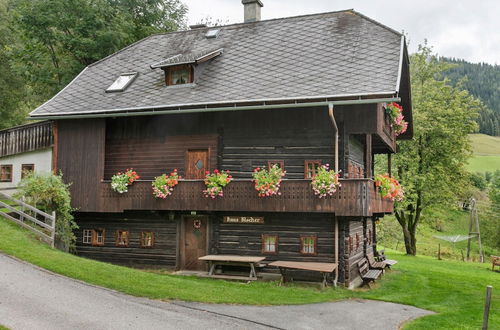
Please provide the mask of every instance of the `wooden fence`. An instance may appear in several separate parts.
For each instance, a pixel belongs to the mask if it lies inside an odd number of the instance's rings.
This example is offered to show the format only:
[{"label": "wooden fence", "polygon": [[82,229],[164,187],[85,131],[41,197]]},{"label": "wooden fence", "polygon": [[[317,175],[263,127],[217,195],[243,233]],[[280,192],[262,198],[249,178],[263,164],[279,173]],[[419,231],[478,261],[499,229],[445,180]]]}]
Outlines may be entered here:
[{"label": "wooden fence", "polygon": [[[55,236],[56,216],[54,212],[50,215],[22,201],[16,199],[0,191],[0,215],[31,231],[42,238],[42,239],[53,247],[55,242]],[[3,212],[2,208],[9,209],[9,212]]]}]

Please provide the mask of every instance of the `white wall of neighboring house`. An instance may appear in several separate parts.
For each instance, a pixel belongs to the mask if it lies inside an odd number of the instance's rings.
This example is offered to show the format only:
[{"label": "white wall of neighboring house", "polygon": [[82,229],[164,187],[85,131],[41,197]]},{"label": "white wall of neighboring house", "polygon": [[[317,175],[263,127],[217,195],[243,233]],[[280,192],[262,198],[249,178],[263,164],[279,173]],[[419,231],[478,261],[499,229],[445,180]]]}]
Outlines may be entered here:
[{"label": "white wall of neighboring house", "polygon": [[21,175],[22,171],[21,169],[23,164],[35,164],[35,172],[40,173],[46,173],[52,171],[52,148],[46,148],[38,150],[19,154],[2,157],[0,159],[0,165],[12,165],[12,169],[13,173],[12,182],[0,182],[0,190],[8,188],[8,190],[2,191],[9,194],[13,193],[15,189],[21,180]]}]

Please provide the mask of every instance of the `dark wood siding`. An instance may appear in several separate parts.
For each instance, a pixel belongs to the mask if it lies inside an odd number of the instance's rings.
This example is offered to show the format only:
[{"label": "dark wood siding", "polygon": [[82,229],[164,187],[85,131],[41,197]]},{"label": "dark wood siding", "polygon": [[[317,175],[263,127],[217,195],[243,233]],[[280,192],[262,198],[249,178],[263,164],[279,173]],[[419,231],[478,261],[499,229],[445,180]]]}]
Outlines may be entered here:
[{"label": "dark wood siding", "polygon": [[62,172],[67,183],[71,183],[70,189],[72,197],[72,203],[73,207],[90,211],[94,211],[98,209],[100,205],[100,196],[99,185],[103,176],[105,136],[105,121],[101,119],[87,120],[62,120],[58,121],[57,170]]},{"label": "dark wood siding", "polygon": [[[262,234],[279,235],[279,242],[278,253],[273,255],[265,254],[267,262],[278,260],[324,262],[335,262],[334,257],[334,214],[311,214],[303,213],[299,214],[293,213],[260,213],[256,214],[242,213],[233,213],[229,214],[219,214],[213,218],[214,225],[212,253],[223,254],[253,255],[258,256],[262,255]],[[226,224],[222,221],[223,215],[254,216],[264,216],[265,224]],[[300,239],[301,235],[310,235],[317,236],[317,256],[300,255]]]},{"label": "dark wood siding", "polygon": [[223,153],[222,167],[231,171],[236,178],[250,178],[253,168],[267,166],[268,161],[283,161],[286,172],[286,178],[295,179],[304,179],[304,160],[319,160],[324,164],[329,163],[333,165],[334,150],[333,137],[333,129],[326,109],[286,110],[259,111],[234,114],[224,118]]},{"label": "dark wood siding", "polygon": [[345,217],[341,218],[344,225],[343,235],[344,233],[344,256],[343,269],[345,278],[344,279],[347,285],[353,282],[359,275],[357,263],[361,258],[365,257],[365,250],[364,219],[361,217]]},{"label": "dark wood siding", "polygon": [[319,160],[323,163],[332,163],[334,151],[332,127],[327,114],[327,109],[249,111],[146,117],[139,117],[132,119],[107,119],[105,179],[109,179],[117,172],[133,167],[145,180],[177,168],[183,176],[186,149],[210,148],[210,167],[230,170],[235,178],[250,178],[252,170],[256,167],[261,167],[273,160],[283,160],[288,178],[300,179],[304,177],[304,160]]},{"label": "dark wood siding", "polygon": [[[90,258],[112,263],[138,266],[140,265],[163,266],[170,266],[174,267],[176,263],[177,246],[176,239],[177,222],[169,220],[167,214],[160,214],[153,212],[128,212],[119,214],[105,213],[76,213],[75,218],[79,228],[75,233],[77,237],[77,254],[84,257]],[[103,246],[94,246],[82,243],[82,237],[84,229],[105,229],[105,242]],[[155,244],[152,248],[142,248],[140,244],[141,232],[153,232]],[[128,247],[116,247],[116,234],[117,230],[129,231],[129,243]]]},{"label": "dark wood siding", "polygon": [[142,179],[151,180],[164,173],[169,173],[175,169],[178,169],[181,176],[185,176],[185,159],[187,151],[191,149],[208,149],[210,160],[209,164],[210,168],[215,168],[217,163],[217,135],[201,135],[197,136],[166,136],[162,138],[140,139],[113,139],[108,137],[106,141],[106,148],[104,178],[109,179],[118,172],[122,172],[131,167],[139,173]]}]

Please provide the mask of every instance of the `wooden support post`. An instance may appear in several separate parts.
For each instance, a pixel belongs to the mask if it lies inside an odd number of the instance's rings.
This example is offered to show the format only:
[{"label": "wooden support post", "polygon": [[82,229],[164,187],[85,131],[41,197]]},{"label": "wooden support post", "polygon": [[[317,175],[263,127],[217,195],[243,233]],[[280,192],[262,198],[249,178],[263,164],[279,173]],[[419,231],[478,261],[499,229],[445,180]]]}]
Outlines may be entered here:
[{"label": "wooden support post", "polygon": [[372,170],[373,166],[372,161],[372,135],[370,134],[366,134],[365,137],[365,178],[372,178],[373,174]]},{"label": "wooden support post", "polygon": [[388,153],[387,156],[388,173],[388,175],[392,177],[392,154],[390,153]]},{"label": "wooden support post", "polygon": [[473,211],[475,207],[475,199],[473,198],[471,198],[469,202],[469,208],[470,212],[469,217],[469,231],[468,235],[469,235],[467,246],[467,251],[466,253],[467,261],[470,261],[470,257],[471,239],[471,235],[473,223]]},{"label": "wooden support post", "polygon": [[492,290],[492,286],[487,286],[486,295],[485,305],[484,309],[483,318],[483,323],[482,328],[483,330],[487,330],[488,328],[488,324],[489,314],[491,302]]},{"label": "wooden support post", "polygon": [[441,256],[440,243],[438,243],[438,260],[441,260]]},{"label": "wooden support post", "polygon": [[55,245],[56,227],[56,213],[54,210],[52,213],[52,228],[51,238],[52,240],[51,245],[54,249]]}]

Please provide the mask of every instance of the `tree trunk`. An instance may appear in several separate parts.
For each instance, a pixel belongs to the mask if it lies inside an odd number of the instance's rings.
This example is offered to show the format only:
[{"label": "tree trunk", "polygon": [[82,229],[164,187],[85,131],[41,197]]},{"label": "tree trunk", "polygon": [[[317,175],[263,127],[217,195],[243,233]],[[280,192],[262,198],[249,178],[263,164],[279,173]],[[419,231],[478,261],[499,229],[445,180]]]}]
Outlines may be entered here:
[{"label": "tree trunk", "polygon": [[409,255],[416,255],[416,229],[420,216],[420,212],[417,212],[417,214],[409,213],[411,214],[406,214],[402,211],[396,211],[395,214],[396,218],[400,224],[402,228],[406,252]]}]

